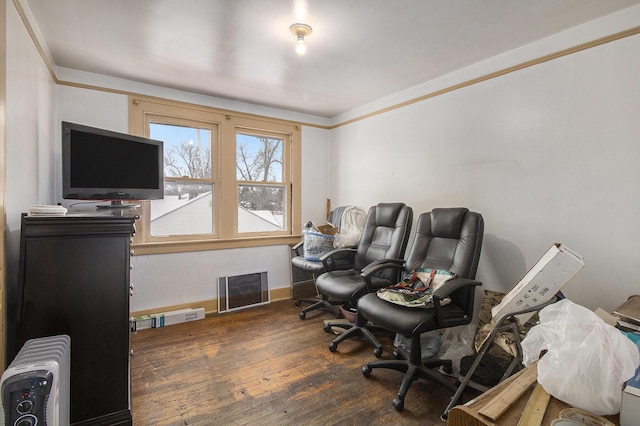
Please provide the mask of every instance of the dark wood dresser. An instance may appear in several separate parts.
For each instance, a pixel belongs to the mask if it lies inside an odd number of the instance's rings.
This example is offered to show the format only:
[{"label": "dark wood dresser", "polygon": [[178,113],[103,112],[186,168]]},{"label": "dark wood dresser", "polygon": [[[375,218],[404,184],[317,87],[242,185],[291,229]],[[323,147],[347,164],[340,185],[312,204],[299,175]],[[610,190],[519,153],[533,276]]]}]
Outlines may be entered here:
[{"label": "dark wood dresser", "polygon": [[22,216],[19,266],[18,291],[21,296],[16,349],[20,349],[27,339],[62,334],[71,336],[71,363],[70,382],[71,388],[70,415],[72,425],[132,425],[130,387],[130,293],[131,241],[138,212],[134,210],[122,210],[70,213],[63,216]]}]

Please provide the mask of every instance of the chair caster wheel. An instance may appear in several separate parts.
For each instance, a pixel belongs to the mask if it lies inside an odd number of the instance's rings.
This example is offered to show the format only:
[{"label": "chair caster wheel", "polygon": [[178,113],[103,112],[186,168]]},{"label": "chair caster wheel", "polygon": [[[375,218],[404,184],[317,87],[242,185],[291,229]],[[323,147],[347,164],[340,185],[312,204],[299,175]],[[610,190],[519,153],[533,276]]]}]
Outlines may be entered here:
[{"label": "chair caster wheel", "polygon": [[333,332],[332,331],[332,329],[330,325],[329,324],[325,324],[323,328],[324,332],[329,333]]},{"label": "chair caster wheel", "polygon": [[299,318],[303,320],[304,318],[305,320],[306,314],[305,312],[304,312],[300,312],[299,314]]},{"label": "chair caster wheel", "polygon": [[381,347],[376,347],[374,351],[374,356],[375,354],[376,358],[381,358],[383,352],[383,348]]},{"label": "chair caster wheel", "polygon": [[397,398],[393,400],[393,405],[396,410],[400,412],[401,411],[404,409],[404,402],[401,400]]},{"label": "chair caster wheel", "polygon": [[395,351],[394,350],[393,354],[395,358],[395,359],[399,360],[403,358],[401,354],[399,353],[401,352]]},{"label": "chair caster wheel", "polygon": [[372,370],[368,365],[364,365],[362,368],[362,372],[365,377],[369,377],[371,374]]},{"label": "chair caster wheel", "polygon": [[333,342],[329,344],[329,350],[332,352],[336,352],[337,350],[337,345]]},{"label": "chair caster wheel", "polygon": [[295,302],[295,306],[297,307],[301,306],[301,302],[300,300],[296,300]]}]

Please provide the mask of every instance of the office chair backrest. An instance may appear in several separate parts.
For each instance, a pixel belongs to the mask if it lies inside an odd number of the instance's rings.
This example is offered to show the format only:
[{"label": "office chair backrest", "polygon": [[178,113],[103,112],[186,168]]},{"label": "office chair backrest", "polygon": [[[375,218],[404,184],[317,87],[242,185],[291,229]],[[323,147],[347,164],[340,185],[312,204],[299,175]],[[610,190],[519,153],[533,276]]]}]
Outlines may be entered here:
[{"label": "office chair backrest", "polygon": [[410,271],[419,268],[431,268],[449,270],[457,274],[461,278],[475,279],[483,240],[484,224],[482,216],[465,208],[436,208],[430,212],[421,214],[418,220],[414,242],[409,253],[405,270]]},{"label": "office chair backrest", "polygon": [[[412,209],[403,203],[381,203],[370,208],[361,238],[357,248],[357,252],[355,260],[355,269],[360,270],[374,261],[384,259],[403,259],[412,223]],[[383,276],[392,281],[396,278],[397,272],[391,271],[385,271]]]}]

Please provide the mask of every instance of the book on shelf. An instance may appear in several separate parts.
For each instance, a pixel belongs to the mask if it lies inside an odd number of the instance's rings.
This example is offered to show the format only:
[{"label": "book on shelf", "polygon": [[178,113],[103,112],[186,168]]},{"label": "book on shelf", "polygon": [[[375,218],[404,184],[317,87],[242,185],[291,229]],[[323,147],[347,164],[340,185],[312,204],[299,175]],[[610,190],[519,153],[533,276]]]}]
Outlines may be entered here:
[{"label": "book on shelf", "polygon": [[622,322],[636,326],[640,328],[640,295],[634,295],[629,297],[626,301],[619,306],[613,310],[613,315],[619,318],[619,324],[622,320]]},{"label": "book on shelf", "polygon": [[631,330],[636,331],[640,331],[640,325],[635,323],[629,322],[618,318],[617,322],[618,326],[623,329]]}]

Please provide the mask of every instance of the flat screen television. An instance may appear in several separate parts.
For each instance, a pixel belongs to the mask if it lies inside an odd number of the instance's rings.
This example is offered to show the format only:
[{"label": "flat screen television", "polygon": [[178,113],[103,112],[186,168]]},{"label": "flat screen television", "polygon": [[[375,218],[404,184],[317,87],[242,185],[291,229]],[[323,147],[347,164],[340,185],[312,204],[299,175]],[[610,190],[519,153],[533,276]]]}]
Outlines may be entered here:
[{"label": "flat screen television", "polygon": [[162,199],[164,195],[163,172],[163,142],[155,140],[63,121],[62,126],[62,169],[63,199],[110,201],[110,204],[97,207],[125,207],[133,205],[122,201],[127,200],[139,200]]}]

